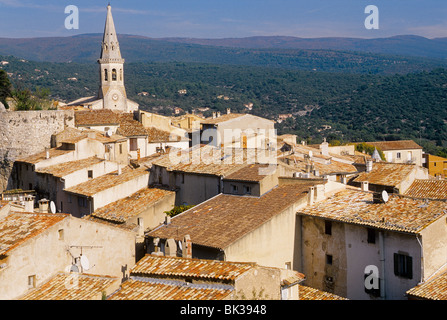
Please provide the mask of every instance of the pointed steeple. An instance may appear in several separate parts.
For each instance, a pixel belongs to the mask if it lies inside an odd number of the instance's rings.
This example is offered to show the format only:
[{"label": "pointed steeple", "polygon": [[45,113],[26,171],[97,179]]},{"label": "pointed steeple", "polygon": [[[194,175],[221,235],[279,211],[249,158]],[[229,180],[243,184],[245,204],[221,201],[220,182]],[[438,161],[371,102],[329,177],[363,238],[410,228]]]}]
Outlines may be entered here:
[{"label": "pointed steeple", "polygon": [[124,63],[124,59],[122,59],[119,46],[118,38],[116,32],[112,14],[110,3],[107,7],[107,16],[104,31],[101,54],[99,61],[99,63]]}]

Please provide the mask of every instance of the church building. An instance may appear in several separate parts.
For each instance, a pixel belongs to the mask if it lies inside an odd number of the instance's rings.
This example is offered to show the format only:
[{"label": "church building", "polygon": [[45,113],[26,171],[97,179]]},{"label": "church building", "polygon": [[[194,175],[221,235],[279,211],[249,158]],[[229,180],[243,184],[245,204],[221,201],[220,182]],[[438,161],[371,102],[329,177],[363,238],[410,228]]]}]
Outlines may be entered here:
[{"label": "church building", "polygon": [[100,84],[99,91],[97,96],[87,97],[81,98],[69,103],[68,106],[82,106],[91,110],[106,109],[121,112],[130,113],[138,110],[138,104],[127,98],[124,82],[124,60],[121,55],[120,48],[111,10],[111,5],[107,6],[107,15],[102,44],[100,59],[98,59],[100,80]]}]

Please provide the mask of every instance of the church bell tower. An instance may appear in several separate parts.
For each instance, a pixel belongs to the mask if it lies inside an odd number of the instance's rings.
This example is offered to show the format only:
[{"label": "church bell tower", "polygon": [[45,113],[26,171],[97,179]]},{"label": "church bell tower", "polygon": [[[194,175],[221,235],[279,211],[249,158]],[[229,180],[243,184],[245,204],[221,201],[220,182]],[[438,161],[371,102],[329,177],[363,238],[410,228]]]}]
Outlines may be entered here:
[{"label": "church bell tower", "polygon": [[107,7],[107,15],[104,32],[100,59],[98,61],[100,68],[100,85],[98,98],[103,100],[103,108],[113,110],[127,112],[128,108],[127,103],[127,97],[124,84],[124,60],[121,56],[119,44],[113,20],[110,3]]}]

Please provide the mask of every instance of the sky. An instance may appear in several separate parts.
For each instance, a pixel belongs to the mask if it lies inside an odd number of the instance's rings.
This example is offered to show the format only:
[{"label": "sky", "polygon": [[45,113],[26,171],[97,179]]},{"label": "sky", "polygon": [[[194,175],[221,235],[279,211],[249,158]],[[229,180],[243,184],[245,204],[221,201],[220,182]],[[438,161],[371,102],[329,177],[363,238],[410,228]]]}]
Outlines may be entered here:
[{"label": "sky", "polygon": [[[412,34],[430,38],[447,37],[447,0],[260,0],[106,0],[38,0],[0,0],[0,37],[16,38],[66,36],[89,33],[103,33],[107,4],[110,2],[116,27],[118,33],[139,35],[153,38],[174,37],[205,38],[219,38],[280,35],[306,38],[325,37],[343,37],[376,38]],[[65,28],[65,21],[69,15],[65,13],[65,7],[73,5],[79,9],[79,29],[69,29]],[[378,13],[378,29],[366,29],[365,20],[371,13],[365,13],[365,8],[369,5],[377,6]]]}]

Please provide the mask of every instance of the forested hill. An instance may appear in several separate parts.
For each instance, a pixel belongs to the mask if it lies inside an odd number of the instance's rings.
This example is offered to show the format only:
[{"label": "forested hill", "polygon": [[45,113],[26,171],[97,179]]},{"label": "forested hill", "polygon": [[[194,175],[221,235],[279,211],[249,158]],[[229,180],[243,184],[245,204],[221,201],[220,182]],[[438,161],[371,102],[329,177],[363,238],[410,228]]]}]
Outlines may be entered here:
[{"label": "forested hill", "polygon": [[[127,62],[189,62],[234,65],[262,66],[306,70],[351,73],[386,74],[405,73],[431,70],[437,67],[447,67],[447,44],[441,46],[441,40],[435,43],[428,39],[423,41],[388,39],[375,39],[375,42],[360,42],[363,44],[349,45],[352,40],[343,38],[337,39],[327,39],[324,45],[322,39],[316,39],[312,42],[301,43],[302,47],[295,47],[285,44],[281,46],[277,44],[280,37],[270,39],[267,46],[265,38],[262,46],[258,48],[254,47],[254,40],[246,39],[243,45],[241,38],[238,42],[210,42],[205,45],[190,43],[185,43],[186,39],[153,39],[139,36],[125,35],[119,35],[121,52]],[[0,55],[12,55],[32,61],[94,63],[99,57],[102,34],[88,34],[69,37],[55,37],[24,39],[0,38]],[[410,56],[406,53],[423,56],[427,52],[436,52],[433,56],[425,55],[425,57]],[[375,44],[371,48],[372,53],[368,51],[368,43]],[[403,49],[399,51],[396,43],[400,44]],[[228,44],[229,47],[217,46],[220,44]],[[438,51],[432,48],[438,43]],[[385,44],[381,52],[381,44]],[[324,48],[336,48],[336,50]]]},{"label": "forested hill", "polygon": [[[248,66],[217,65],[198,63],[125,63],[125,81],[129,98],[138,101],[144,110],[153,110],[163,114],[172,114],[172,108],[176,106],[190,112],[193,108],[204,107],[224,112],[228,106],[235,112],[248,112],[244,105],[252,103],[253,108],[250,113],[277,120],[279,114],[291,114],[292,117],[276,125],[280,133],[295,133],[302,139],[318,142],[324,137],[330,140],[351,141],[362,141],[400,139],[413,139],[425,146],[428,151],[436,145],[443,147],[447,141],[447,70],[443,69],[400,75],[382,75],[335,73]],[[99,84],[97,64],[32,62],[10,57],[0,56],[0,61],[9,61],[1,67],[6,70],[15,86],[49,88],[54,98],[69,101],[85,96],[96,95]],[[186,94],[180,94],[178,90],[186,90]]]}]

